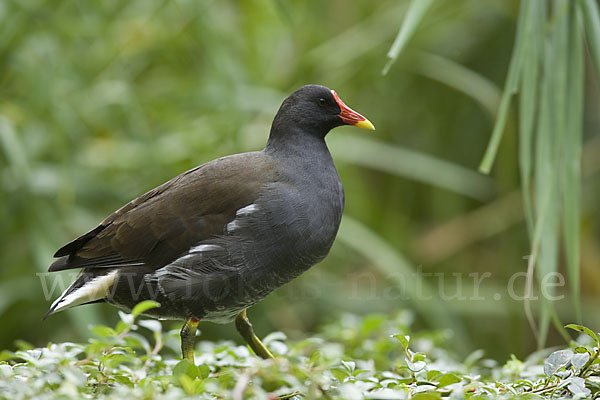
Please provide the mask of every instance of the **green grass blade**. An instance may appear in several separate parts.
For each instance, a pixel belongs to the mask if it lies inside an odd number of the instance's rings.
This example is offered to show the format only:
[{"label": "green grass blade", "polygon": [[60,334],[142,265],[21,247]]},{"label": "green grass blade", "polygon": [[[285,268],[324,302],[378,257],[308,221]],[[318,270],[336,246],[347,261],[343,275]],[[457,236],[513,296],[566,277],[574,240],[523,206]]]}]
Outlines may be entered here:
[{"label": "green grass blade", "polygon": [[529,5],[529,17],[525,26],[523,74],[520,84],[519,119],[519,166],[525,218],[530,238],[533,234],[534,219],[533,214],[533,205],[531,195],[531,177],[533,165],[532,155],[533,153],[535,121],[538,111],[537,107],[539,86],[539,71],[544,38],[545,16],[545,2],[531,1]]},{"label": "green grass blade", "polygon": [[600,11],[596,0],[579,0],[578,4],[584,17],[584,24],[586,33],[586,37],[596,70],[596,75],[599,80],[600,78]]},{"label": "green grass blade", "polygon": [[[549,203],[553,202],[554,181],[553,176],[552,156],[554,131],[554,125],[551,100],[552,86],[553,81],[549,71],[543,77],[541,92],[540,113],[539,113],[535,151],[534,188],[535,220],[536,226],[532,254],[537,251],[538,255],[535,260],[535,272],[537,279],[541,282],[546,274],[555,268],[550,264],[557,258],[552,257],[548,250],[556,231],[550,220],[554,207]],[[550,320],[546,302],[543,302],[538,328],[537,343],[541,348],[546,341]],[[545,51],[543,63],[546,68],[554,61],[549,52]],[[545,43],[545,50],[550,50],[551,44]]]},{"label": "green grass blade", "polygon": [[452,191],[475,199],[482,200],[489,198],[493,192],[493,183],[489,178],[482,176],[476,172],[450,162],[438,159],[425,154],[395,146],[362,136],[348,136],[342,137],[332,137],[328,139],[328,143],[335,159],[359,165],[426,183]]},{"label": "green grass blade", "polygon": [[[538,200],[536,211],[537,211],[536,219],[534,229],[532,232],[531,244],[531,252],[528,259],[527,275],[527,288],[526,290],[527,296],[524,300],[524,305],[526,316],[530,326],[534,331],[538,344],[540,343],[539,330],[531,312],[531,302],[533,295],[533,288],[534,284],[533,279],[535,268],[538,262],[542,238],[542,233],[545,228],[546,219],[537,217],[546,215],[549,205],[551,197],[550,187],[546,187],[546,192],[542,193],[536,192],[536,200]],[[539,319],[544,320],[548,319],[548,312]],[[535,189],[540,189],[538,184]],[[541,324],[547,325],[547,321]],[[542,307],[542,314],[544,311]]]},{"label": "green grass blade", "polygon": [[522,0],[521,5],[514,46],[507,77],[499,108],[498,115],[490,140],[479,169],[483,173],[489,173],[493,164],[502,136],[508,115],[511,97],[516,91],[518,86],[521,67],[521,59],[523,55],[524,42],[522,38],[524,29],[525,22],[529,17],[529,12],[528,2],[537,0]]},{"label": "green grass blade", "polygon": [[567,85],[566,124],[561,148],[564,155],[562,171],[562,203],[563,232],[567,271],[577,322],[581,322],[580,285],[580,238],[579,234],[580,214],[581,172],[582,137],[584,70],[584,57],[581,26],[581,16],[574,3],[570,3],[570,20],[568,44],[569,53],[567,59],[571,61],[568,65],[567,77],[568,81]]},{"label": "green grass blade", "polygon": [[381,74],[386,75],[391,67],[414,33],[419,24],[428,10],[433,4],[434,0],[413,0],[408,9],[403,22],[397,35],[387,55],[389,59],[384,68]]},{"label": "green grass blade", "polygon": [[[546,40],[544,56],[544,73],[541,96],[541,107],[536,138],[535,191],[536,223],[544,223],[540,236],[539,257],[536,270],[537,282],[541,284],[558,271],[560,196],[558,181],[561,173],[561,148],[566,129],[566,104],[568,64],[568,8],[565,0],[555,0],[553,4],[552,29]],[[563,324],[554,317],[553,305],[549,298],[554,297],[555,287],[547,285],[542,293],[542,307],[538,335],[538,347],[542,348],[546,342],[549,330],[550,322],[554,321],[559,331],[564,330]],[[540,206],[547,203],[547,207]]]}]

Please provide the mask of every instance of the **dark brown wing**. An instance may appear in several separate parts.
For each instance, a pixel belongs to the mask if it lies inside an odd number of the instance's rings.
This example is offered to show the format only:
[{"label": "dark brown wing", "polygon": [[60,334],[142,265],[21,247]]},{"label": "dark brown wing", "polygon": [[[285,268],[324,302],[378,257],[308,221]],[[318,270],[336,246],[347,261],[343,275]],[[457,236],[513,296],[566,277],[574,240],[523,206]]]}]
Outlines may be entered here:
[{"label": "dark brown wing", "polygon": [[58,271],[67,269],[87,267],[111,267],[144,266],[158,268],[174,260],[197,243],[212,236],[223,234],[225,225],[235,218],[236,211],[256,200],[265,184],[275,179],[277,169],[272,159],[261,152],[234,155],[218,159],[190,170],[137,198],[113,213],[92,230],[62,247],[55,253],[55,257],[62,257],[50,266],[49,271]]}]

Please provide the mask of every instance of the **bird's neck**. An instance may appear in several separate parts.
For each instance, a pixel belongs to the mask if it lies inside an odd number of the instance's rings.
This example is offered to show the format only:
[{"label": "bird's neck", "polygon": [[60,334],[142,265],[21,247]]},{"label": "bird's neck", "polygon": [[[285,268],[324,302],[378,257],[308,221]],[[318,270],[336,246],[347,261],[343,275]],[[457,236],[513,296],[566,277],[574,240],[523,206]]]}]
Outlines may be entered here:
[{"label": "bird's neck", "polygon": [[287,158],[297,156],[304,158],[311,158],[314,156],[318,157],[325,154],[329,157],[329,152],[324,139],[325,134],[310,132],[298,127],[290,126],[283,129],[278,129],[274,126],[271,131],[267,144],[265,148],[265,152],[276,157],[280,155]]}]

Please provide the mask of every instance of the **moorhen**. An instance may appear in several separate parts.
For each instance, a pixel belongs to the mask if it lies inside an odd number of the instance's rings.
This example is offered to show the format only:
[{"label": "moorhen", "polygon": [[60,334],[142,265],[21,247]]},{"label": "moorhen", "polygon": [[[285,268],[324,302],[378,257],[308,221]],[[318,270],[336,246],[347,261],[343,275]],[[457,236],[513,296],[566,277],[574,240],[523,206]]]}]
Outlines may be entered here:
[{"label": "moorhen", "polygon": [[368,129],[375,129],[368,120],[345,105],[334,91],[319,85],[305,85],[284,100],[273,121],[265,150],[223,157],[189,170],[121,207],[92,230],[60,248],[53,257],[59,257],[50,267],[49,272],[81,268],[80,275],[51,306],[46,316],[77,305],[104,302],[129,310],[142,300],[156,300],[161,306],[145,312],[152,317],[186,320],[181,332],[182,356],[193,362],[193,351],[198,322],[202,320],[223,323],[235,320],[238,331],[255,353],[264,358],[274,357],[254,333],[245,310],[323,259],[329,252],[339,227],[344,206],[344,190],[324,139],[331,129],[346,124]]}]

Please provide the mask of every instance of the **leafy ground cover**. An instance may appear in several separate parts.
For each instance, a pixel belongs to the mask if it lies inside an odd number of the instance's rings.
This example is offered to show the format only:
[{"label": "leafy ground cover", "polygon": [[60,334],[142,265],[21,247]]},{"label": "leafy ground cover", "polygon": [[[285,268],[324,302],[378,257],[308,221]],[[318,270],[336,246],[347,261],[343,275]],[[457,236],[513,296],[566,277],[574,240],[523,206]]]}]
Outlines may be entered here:
[{"label": "leafy ground cover", "polygon": [[413,315],[405,310],[393,316],[371,315],[362,318],[348,314],[323,327],[317,335],[300,341],[290,341],[280,332],[269,334],[264,341],[279,356],[274,360],[262,360],[251,354],[247,348],[233,343],[198,341],[195,365],[179,358],[179,339],[177,331],[163,331],[160,321],[140,318],[140,314],[153,304],[142,303],[130,314],[120,312],[121,320],[116,327],[95,326],[90,329],[94,337],[87,343],[51,343],[43,348],[34,348],[26,343],[18,343],[20,350],[0,352],[0,398],[20,399],[83,398],[173,399],[191,397],[205,399],[274,399],[278,398],[337,399],[450,399],[527,398],[531,399],[600,398],[599,342],[595,333],[583,326],[569,325],[579,337],[563,349],[545,349],[520,360],[513,356],[503,364],[485,358],[482,351],[475,352],[464,359],[457,359],[446,345],[449,332],[411,331]]}]

